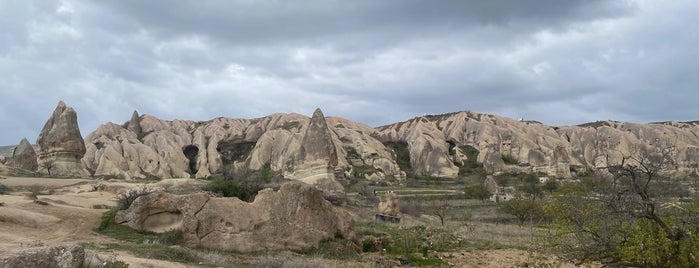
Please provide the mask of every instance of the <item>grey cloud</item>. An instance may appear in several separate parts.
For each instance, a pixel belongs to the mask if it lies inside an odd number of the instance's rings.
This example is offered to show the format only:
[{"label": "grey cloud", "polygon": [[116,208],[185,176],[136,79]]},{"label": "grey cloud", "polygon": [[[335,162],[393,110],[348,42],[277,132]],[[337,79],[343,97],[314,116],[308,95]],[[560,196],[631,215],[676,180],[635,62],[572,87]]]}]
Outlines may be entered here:
[{"label": "grey cloud", "polygon": [[698,99],[696,87],[697,32],[690,27],[699,6],[690,0],[664,1],[562,1],[552,0],[530,1],[506,0],[482,1],[305,1],[301,4],[284,1],[32,1],[0,0],[0,63],[1,123],[15,130],[0,134],[0,144],[13,144],[26,135],[32,141],[59,99],[76,108],[84,136],[106,121],[125,122],[134,109],[162,118],[205,120],[220,116],[251,118],[278,112],[310,113],[318,106],[328,115],[335,115],[377,126],[422,115],[467,110],[538,120],[550,124],[571,124],[607,119],[638,121],[695,120],[699,111],[693,100]]}]

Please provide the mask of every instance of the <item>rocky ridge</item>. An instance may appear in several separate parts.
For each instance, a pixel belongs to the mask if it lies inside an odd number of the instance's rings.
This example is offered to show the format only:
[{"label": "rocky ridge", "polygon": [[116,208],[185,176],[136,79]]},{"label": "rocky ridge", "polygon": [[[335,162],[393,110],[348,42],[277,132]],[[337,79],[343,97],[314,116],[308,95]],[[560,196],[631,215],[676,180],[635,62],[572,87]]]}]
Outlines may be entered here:
[{"label": "rocky ridge", "polygon": [[[129,121],[121,125],[108,122],[86,137],[86,153],[81,162],[95,176],[113,176],[125,178],[157,178],[191,177],[203,178],[237,170],[257,170],[268,168],[287,178],[319,182],[311,178],[335,178],[324,184],[329,189],[339,188],[337,183],[346,184],[349,179],[365,179],[378,182],[401,183],[407,174],[398,166],[396,151],[387,145],[393,143],[405,144],[409,153],[410,171],[417,176],[452,178],[458,176],[459,166],[467,157],[464,150],[471,147],[479,151],[477,160],[490,173],[517,172],[541,172],[558,178],[567,178],[578,172],[586,172],[618,162],[622,155],[632,154],[645,147],[656,146],[661,143],[677,145],[674,159],[677,164],[675,171],[685,176],[699,172],[699,122],[673,122],[642,124],[607,121],[575,126],[549,126],[533,121],[520,121],[498,116],[464,111],[449,114],[419,117],[403,122],[376,128],[337,117],[314,116],[317,120],[298,114],[277,114],[255,119],[218,118],[202,122],[183,120],[161,120],[149,115],[140,116],[135,111]],[[314,145],[311,155],[303,146]],[[308,157],[321,151],[322,157]]]}]

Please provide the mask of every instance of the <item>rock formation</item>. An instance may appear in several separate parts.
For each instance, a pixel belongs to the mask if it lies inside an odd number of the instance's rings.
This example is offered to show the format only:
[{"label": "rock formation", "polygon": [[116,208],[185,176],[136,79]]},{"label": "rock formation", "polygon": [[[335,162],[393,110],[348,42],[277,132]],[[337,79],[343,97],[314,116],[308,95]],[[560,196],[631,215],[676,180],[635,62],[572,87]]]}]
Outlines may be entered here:
[{"label": "rock formation", "polygon": [[[106,123],[86,137],[86,153],[82,161],[85,167],[96,176],[120,177],[128,179],[154,177],[164,178],[189,177],[205,178],[217,174],[248,170],[259,170],[267,167],[286,178],[304,179],[308,174],[313,175],[325,174],[328,179],[332,173],[336,180],[357,175],[377,181],[399,182],[405,179],[405,174],[394,161],[390,150],[370,135],[376,131],[371,127],[339,118],[328,118],[323,131],[322,125],[309,132],[310,118],[297,114],[277,114],[255,119],[241,119],[219,118],[204,122],[180,120],[168,121],[145,115],[138,117],[135,113],[131,120],[122,125]],[[306,134],[315,135],[325,142],[328,158],[333,154],[330,146],[334,147],[335,157],[324,160],[312,155],[313,148],[308,145],[303,158],[301,152]],[[319,180],[325,189],[338,189],[338,181]],[[357,152],[352,157],[359,162],[355,167],[348,159],[348,151]],[[355,174],[354,169],[372,170],[361,174]],[[142,133],[135,132],[137,124]],[[310,176],[309,183],[318,178]],[[313,162],[313,157],[321,162]],[[325,120],[320,112],[320,119]],[[314,139],[309,137],[306,141]]]},{"label": "rock formation", "polygon": [[380,197],[379,203],[377,207],[377,210],[379,214],[387,215],[393,217],[401,218],[402,214],[400,210],[400,201],[397,195],[394,192],[390,191],[384,195]]},{"label": "rock formation", "polygon": [[72,108],[67,106],[60,100],[52,115],[47,121],[39,135],[36,141],[40,168],[39,171],[43,173],[55,176],[76,176],[83,177],[89,175],[83,168],[80,161],[86,151],[85,145],[78,126],[77,118],[77,114]]},{"label": "rock formation", "polygon": [[[411,159],[416,175],[442,177],[453,177],[452,167],[448,164],[455,158],[449,154],[457,150],[444,150],[445,147],[471,146],[479,150],[478,160],[489,173],[516,172],[542,172],[552,176],[563,178],[571,177],[571,172],[585,172],[619,162],[622,155],[635,154],[637,148],[657,146],[661,143],[675,145],[678,149],[673,160],[678,164],[676,170],[680,176],[698,172],[699,146],[699,122],[670,122],[645,124],[623,123],[610,121],[574,126],[552,127],[533,121],[516,121],[508,118],[465,111],[441,115],[420,117],[404,122],[378,128],[377,138],[383,142],[408,142]],[[517,163],[505,163],[504,157],[514,159]]]},{"label": "rock formation", "polygon": [[351,180],[364,179],[379,183],[402,183],[407,173],[398,166],[395,152],[388,144],[407,144],[412,175],[448,178],[456,177],[466,158],[463,149],[469,146],[479,151],[477,162],[482,163],[487,173],[496,174],[506,172],[539,172],[565,179],[576,173],[587,172],[619,161],[621,155],[634,153],[635,148],[657,146],[659,141],[675,143],[678,150],[674,156],[680,176],[699,172],[699,122],[674,122],[643,124],[624,123],[609,121],[576,126],[552,127],[533,121],[519,121],[503,117],[466,111],[442,115],[418,117],[407,121],[377,128],[335,117],[325,118],[319,110],[312,118],[297,114],[274,114],[263,118],[249,119],[217,118],[209,121],[161,120],[149,115],[140,116],[135,112],[129,121],[121,125],[110,123],[103,125],[86,137],[86,153],[81,163],[96,176],[113,176],[125,178],[157,178],[189,177],[204,178],[217,174],[233,174],[269,168],[275,174],[316,184],[327,191],[340,188]]},{"label": "rock formation", "polygon": [[97,267],[85,264],[85,249],[77,245],[71,246],[58,246],[36,247],[10,252],[0,252],[0,268],[12,268],[35,267],[68,268]]},{"label": "rock formation", "polygon": [[25,137],[13,151],[11,167],[27,170],[34,171],[38,169],[37,155],[33,147]]},{"label": "rock formation", "polygon": [[298,159],[294,166],[292,178],[315,186],[319,189],[330,192],[344,192],[343,186],[335,180],[335,169],[338,165],[338,154],[332,138],[331,132],[327,125],[324,115],[320,109],[316,109],[313,114],[302,140]]},{"label": "rock formation", "polygon": [[309,185],[296,182],[283,184],[278,192],[270,189],[261,190],[251,204],[235,198],[214,198],[204,193],[184,195],[174,195],[162,192],[156,192],[137,198],[129,208],[118,212],[115,218],[116,222],[136,229],[160,232],[174,229],[183,231],[186,242],[190,245],[198,245],[211,248],[249,252],[271,250],[298,249],[318,246],[320,241],[338,236],[349,238],[353,236],[351,228],[352,224],[347,211],[333,206],[322,197],[322,192]]}]

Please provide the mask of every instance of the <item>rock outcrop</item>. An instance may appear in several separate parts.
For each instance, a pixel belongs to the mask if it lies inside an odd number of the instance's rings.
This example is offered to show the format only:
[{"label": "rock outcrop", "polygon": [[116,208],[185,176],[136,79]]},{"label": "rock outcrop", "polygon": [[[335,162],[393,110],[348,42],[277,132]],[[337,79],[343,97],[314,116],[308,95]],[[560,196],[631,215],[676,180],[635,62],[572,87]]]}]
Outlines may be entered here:
[{"label": "rock outcrop", "polygon": [[292,178],[315,186],[319,189],[330,192],[344,192],[344,188],[335,178],[335,169],[338,165],[338,154],[332,136],[331,132],[327,125],[324,115],[320,109],[316,109],[313,114],[302,140],[298,159],[294,166]]},{"label": "rock outcrop", "polygon": [[77,114],[73,108],[66,106],[61,100],[52,115],[47,121],[39,135],[36,142],[39,162],[40,166],[45,166],[38,170],[43,173],[58,176],[77,176],[82,177],[90,175],[83,168],[80,161],[86,151],[86,148],[78,126],[77,118]]},{"label": "rock outcrop", "polygon": [[671,122],[644,124],[624,123],[612,121],[599,122],[577,126],[552,127],[533,121],[518,121],[508,118],[465,111],[442,115],[418,117],[407,121],[378,128],[377,138],[383,142],[407,142],[410,150],[411,162],[417,176],[454,177],[453,168],[450,164],[460,146],[472,146],[479,151],[478,160],[489,173],[516,172],[541,172],[553,176],[563,178],[571,177],[571,172],[587,172],[619,162],[622,155],[633,155],[640,148],[658,146],[663,144],[676,145],[677,151],[673,160],[677,164],[676,171],[680,176],[699,172],[699,122]]},{"label": "rock outcrop", "polygon": [[347,211],[333,206],[323,198],[321,191],[309,185],[297,182],[283,184],[278,192],[270,189],[261,190],[251,204],[235,198],[221,198],[211,197],[204,193],[184,195],[174,195],[162,192],[156,192],[137,198],[129,208],[118,212],[115,219],[117,223],[123,224],[135,229],[162,232],[169,230],[182,230],[186,241],[190,245],[196,245],[211,248],[248,252],[272,250],[299,249],[318,246],[320,241],[338,236],[349,238],[353,237],[352,223]]},{"label": "rock outcrop", "polygon": [[13,151],[11,165],[12,167],[32,171],[36,171],[38,168],[37,155],[33,147],[25,137]]},{"label": "rock outcrop", "polygon": [[94,267],[96,266],[85,265],[85,250],[81,247],[77,245],[71,246],[54,246],[36,247],[10,252],[0,252],[0,268],[13,268],[36,267],[59,268],[71,268]]},{"label": "rock outcrop", "polygon": [[377,208],[379,214],[387,215],[392,217],[401,218],[402,214],[400,210],[400,201],[397,195],[393,191],[388,191],[385,195],[381,196]]},{"label": "rock outcrop", "polygon": [[[293,178],[319,184],[320,188],[337,190],[344,179],[355,177],[398,183],[405,179],[405,173],[398,167],[389,149],[371,135],[377,131],[371,127],[339,118],[324,118],[321,112],[318,116],[325,126],[321,123],[309,131],[310,118],[299,114],[277,114],[255,119],[241,119],[219,118],[203,122],[180,120],[166,121],[147,115],[137,117],[135,113],[129,121],[122,125],[107,122],[85,138],[87,151],[82,161],[83,165],[96,176],[120,177],[128,179],[153,177],[164,178],[187,177],[205,178],[214,174],[244,172],[248,170],[259,170],[266,168],[286,178]],[[322,150],[309,143],[315,139],[323,143],[326,159],[321,159]],[[355,170],[370,171],[360,173]],[[304,144],[306,149],[302,156]],[[356,160],[352,164],[350,158]]]},{"label": "rock outcrop", "polygon": [[125,178],[160,178],[189,177],[204,178],[217,174],[248,174],[252,171],[266,169],[285,178],[296,179],[315,184],[326,191],[338,189],[353,180],[361,179],[381,183],[402,183],[408,174],[398,164],[398,156],[390,144],[405,144],[408,150],[410,170],[413,175],[448,178],[456,177],[467,156],[463,153],[472,147],[478,151],[477,160],[491,174],[510,172],[541,172],[558,178],[568,178],[577,173],[591,171],[619,161],[621,155],[630,154],[642,147],[657,146],[659,142],[676,144],[678,150],[673,156],[678,174],[685,175],[699,172],[699,122],[672,122],[645,124],[623,123],[610,121],[574,126],[552,127],[533,121],[519,121],[503,117],[466,111],[442,115],[418,117],[407,121],[377,128],[336,117],[325,118],[319,111],[311,118],[297,114],[274,114],[263,118],[249,119],[218,118],[202,122],[179,120],[168,121],[135,112],[129,121],[121,125],[110,123],[103,125],[86,137],[86,153],[81,163],[96,176],[115,176]]}]

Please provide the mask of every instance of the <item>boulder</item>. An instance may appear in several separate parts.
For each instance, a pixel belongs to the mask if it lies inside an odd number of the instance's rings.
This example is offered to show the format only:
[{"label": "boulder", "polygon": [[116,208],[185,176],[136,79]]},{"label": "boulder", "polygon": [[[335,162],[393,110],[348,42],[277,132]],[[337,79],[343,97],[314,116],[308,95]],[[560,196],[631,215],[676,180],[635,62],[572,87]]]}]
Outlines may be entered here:
[{"label": "boulder", "polygon": [[174,195],[163,192],[156,192],[137,198],[129,208],[118,212],[115,221],[135,229],[162,232],[169,230],[182,230],[186,241],[189,245],[244,252],[275,250],[300,249],[317,246],[323,240],[338,236],[353,238],[352,222],[347,211],[333,206],[323,198],[322,192],[309,185],[298,182],[290,182],[281,186],[280,190],[265,189],[260,191],[253,202],[248,203],[235,198],[225,198],[211,197],[204,193],[184,195]]},{"label": "boulder", "polygon": [[392,217],[401,218],[403,213],[400,211],[400,201],[397,195],[392,191],[388,191],[385,195],[381,196],[379,203],[377,207],[377,210],[379,214],[387,215]]},{"label": "boulder", "polygon": [[11,167],[27,170],[34,171],[38,169],[37,155],[33,147],[25,137],[13,151]]},{"label": "boulder", "polygon": [[85,250],[81,247],[77,245],[68,246],[62,245],[64,246],[50,246],[36,247],[7,252],[0,251],[0,268],[14,268],[35,267],[58,268],[78,268],[87,267],[83,265],[85,258]]},{"label": "boulder", "polygon": [[84,177],[89,175],[86,170],[82,167],[80,160],[86,152],[85,145],[78,126],[77,118],[77,114],[73,108],[66,106],[61,100],[52,115],[47,121],[39,135],[36,142],[40,168],[41,173],[57,176],[73,176]]}]

